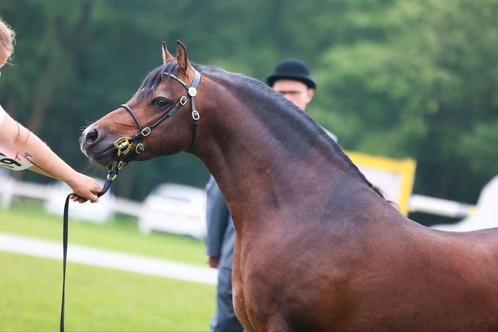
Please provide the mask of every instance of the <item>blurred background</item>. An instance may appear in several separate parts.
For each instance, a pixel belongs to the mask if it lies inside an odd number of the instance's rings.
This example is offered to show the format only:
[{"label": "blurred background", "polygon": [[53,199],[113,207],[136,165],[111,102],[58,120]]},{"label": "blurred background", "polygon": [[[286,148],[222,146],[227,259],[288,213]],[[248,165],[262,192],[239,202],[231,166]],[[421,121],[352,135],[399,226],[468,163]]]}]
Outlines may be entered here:
[{"label": "blurred background", "polygon": [[[315,99],[308,109],[310,116],[338,136],[340,145],[346,150],[397,159],[412,158],[417,164],[413,185],[414,193],[475,205],[484,185],[498,173],[498,20],[498,0],[310,0],[306,1],[274,0],[161,1],[157,0],[5,0],[0,3],[0,16],[17,31],[14,59],[2,71],[0,82],[0,102],[7,111],[42,138],[64,159],[78,170],[103,179],[106,170],[90,165],[79,149],[78,138],[83,128],[129,99],[149,71],[161,64],[160,41],[165,40],[172,51],[178,38],[187,45],[190,61],[220,67],[264,80],[282,58],[301,58],[309,64],[318,87]],[[174,183],[203,188],[210,174],[201,162],[186,152],[141,163],[131,163],[113,186],[113,193],[121,198],[142,202],[161,183]],[[157,239],[158,243],[179,241],[186,247],[195,247],[195,258],[165,257],[204,265],[202,242],[191,239]],[[184,312],[185,316],[201,317],[196,326],[206,326],[213,308],[214,292],[210,285],[203,314]],[[411,218],[426,225],[457,221],[443,216],[412,213]],[[51,180],[28,172],[15,172],[15,181],[45,184]],[[31,217],[20,216],[22,208],[0,214],[0,219],[25,217],[27,229],[34,218],[42,212],[33,206]],[[134,222],[126,218],[110,223],[110,234],[122,231]],[[108,245],[107,241],[93,232],[86,243]],[[158,244],[142,254],[164,255],[164,249]],[[134,240],[122,240],[113,249],[125,250]],[[29,234],[27,230],[13,230],[18,233]]]},{"label": "blurred background", "polygon": [[[173,50],[177,38],[186,43],[191,61],[217,66],[264,80],[283,57],[298,57],[308,62],[318,85],[316,98],[310,106],[310,115],[338,136],[342,148],[396,158],[410,157],[418,162],[413,192],[439,197],[474,203],[483,185],[498,171],[498,98],[496,92],[498,85],[498,0],[368,0],[252,1],[232,0],[228,1],[46,0],[7,0],[0,3],[0,14],[18,33],[13,65],[4,67],[0,84],[0,101],[6,110],[48,142],[51,147],[79,170],[102,175],[89,164],[80,152],[77,139],[82,128],[112,110],[132,96],[147,73],[161,63],[160,42],[164,39]],[[130,165],[113,189],[118,196],[142,200],[158,182],[176,182],[203,187],[209,173],[200,162],[188,154],[183,154]],[[42,181],[48,180],[25,172],[16,175]]]}]

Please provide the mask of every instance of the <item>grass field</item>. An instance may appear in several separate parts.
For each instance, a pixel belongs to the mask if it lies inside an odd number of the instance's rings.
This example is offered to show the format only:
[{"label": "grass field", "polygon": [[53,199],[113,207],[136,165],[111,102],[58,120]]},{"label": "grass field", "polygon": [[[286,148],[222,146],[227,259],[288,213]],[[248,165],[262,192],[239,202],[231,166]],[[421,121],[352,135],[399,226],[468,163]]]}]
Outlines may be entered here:
[{"label": "grass field", "polygon": [[[67,278],[66,303],[66,330],[71,331],[207,331],[211,314],[214,309],[214,287],[162,278],[98,268],[70,263]],[[61,291],[61,263],[56,261],[11,254],[0,253],[0,331],[58,331]]]},{"label": "grass field", "polygon": [[[215,288],[211,286],[112,270],[71,263],[68,267],[66,302],[66,331],[208,331],[210,317],[214,311]],[[62,263],[58,261],[0,252],[0,331],[57,331],[58,327],[62,281]],[[101,225],[70,220],[70,243],[156,257],[205,266],[204,242],[189,238],[158,233],[143,235],[138,232],[135,221],[125,218],[117,218],[111,222]],[[39,204],[21,203],[8,210],[0,210],[0,232],[61,241],[62,235],[62,217],[45,214]]]},{"label": "grass field", "polygon": [[[69,243],[150,256],[203,266],[207,266],[204,245],[203,241],[197,240],[192,238],[161,233],[154,233],[147,235],[139,233],[135,219],[122,217],[103,224],[96,224],[88,222],[79,222],[70,216],[69,231]],[[14,205],[11,209],[5,210],[0,209],[0,232],[36,237],[62,242],[62,216],[46,214],[39,203],[29,201]]]}]

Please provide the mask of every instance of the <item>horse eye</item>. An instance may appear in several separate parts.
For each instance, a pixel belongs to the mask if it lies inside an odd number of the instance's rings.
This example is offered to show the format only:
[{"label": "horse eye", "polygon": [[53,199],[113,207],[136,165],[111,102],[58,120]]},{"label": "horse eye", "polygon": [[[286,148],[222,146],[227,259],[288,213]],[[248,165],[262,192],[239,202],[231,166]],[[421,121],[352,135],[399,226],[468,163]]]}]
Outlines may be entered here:
[{"label": "horse eye", "polygon": [[167,99],[163,97],[157,97],[152,100],[151,105],[160,107],[164,107],[167,106],[168,102],[169,102],[168,99]]}]

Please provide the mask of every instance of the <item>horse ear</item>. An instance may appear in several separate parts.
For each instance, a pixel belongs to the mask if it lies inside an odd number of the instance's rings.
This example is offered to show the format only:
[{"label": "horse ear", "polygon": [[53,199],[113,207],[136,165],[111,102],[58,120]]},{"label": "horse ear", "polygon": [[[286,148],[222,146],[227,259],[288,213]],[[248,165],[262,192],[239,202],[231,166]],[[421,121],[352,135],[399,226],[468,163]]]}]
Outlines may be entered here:
[{"label": "horse ear", "polygon": [[187,55],[187,50],[185,46],[182,42],[178,40],[177,42],[176,53],[176,59],[179,66],[181,70],[185,73],[187,73],[187,70],[190,65]]},{"label": "horse ear", "polygon": [[168,50],[165,42],[163,40],[162,42],[162,50],[163,64],[167,64],[166,63],[174,60],[175,59]]}]

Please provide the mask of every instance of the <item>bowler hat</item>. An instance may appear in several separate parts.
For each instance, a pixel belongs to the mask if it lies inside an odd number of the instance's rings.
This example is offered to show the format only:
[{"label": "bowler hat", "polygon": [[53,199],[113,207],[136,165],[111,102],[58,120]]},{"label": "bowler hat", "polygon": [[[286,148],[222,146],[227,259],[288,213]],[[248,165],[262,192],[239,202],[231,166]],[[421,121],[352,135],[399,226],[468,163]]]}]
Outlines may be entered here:
[{"label": "bowler hat", "polygon": [[316,89],[316,83],[312,80],[310,76],[310,72],[307,64],[300,60],[296,59],[285,59],[276,66],[273,73],[267,78],[267,84],[272,87],[276,80],[284,79],[288,79],[295,80],[299,81],[303,83],[309,88]]}]

